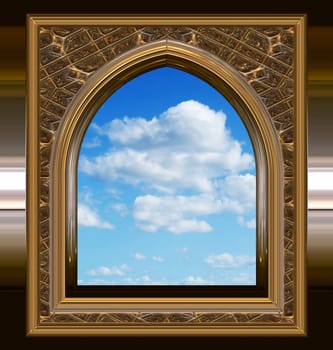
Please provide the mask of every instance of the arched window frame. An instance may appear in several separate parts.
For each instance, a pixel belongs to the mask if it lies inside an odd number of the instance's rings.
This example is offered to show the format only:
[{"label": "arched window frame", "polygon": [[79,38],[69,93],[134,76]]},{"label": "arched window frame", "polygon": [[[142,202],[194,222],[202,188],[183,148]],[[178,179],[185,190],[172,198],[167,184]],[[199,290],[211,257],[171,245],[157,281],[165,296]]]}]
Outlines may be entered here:
[{"label": "arched window frame", "polygon": [[[126,288],[112,288],[108,290],[106,288],[76,287],[77,257],[77,178],[72,174],[77,174],[78,158],[83,138],[86,131],[97,110],[113,92],[135,77],[152,69],[168,66],[184,70],[197,76],[207,81],[222,94],[234,103],[249,134],[254,150],[256,166],[256,186],[257,190],[256,211],[257,231],[256,240],[257,256],[256,260],[257,268],[257,287],[230,288],[225,286],[216,290],[214,294],[231,296],[242,295],[246,296],[267,294],[267,267],[268,263],[267,230],[268,218],[272,217],[267,204],[267,196],[277,196],[273,192],[273,183],[278,178],[272,178],[272,183],[267,182],[267,161],[276,162],[273,174],[279,174],[277,159],[282,156],[277,144],[270,144],[267,148],[268,139],[273,139],[273,135],[268,135],[263,138],[258,130],[263,129],[262,133],[267,133],[270,127],[263,122],[264,118],[253,118],[252,113],[267,113],[260,102],[256,101],[258,109],[251,112],[250,105],[245,99],[239,98],[249,89],[245,84],[241,84],[237,87],[233,87],[235,81],[241,81],[240,76],[225,65],[218,62],[201,50],[189,49],[186,45],[173,41],[154,43],[144,49],[140,48],[122,56],[119,62],[111,62],[105,65],[81,91],[68,111],[63,123],[59,128],[59,135],[52,169],[65,170],[60,177],[61,181],[67,183],[65,198],[58,198],[57,185],[53,187],[55,201],[61,201],[60,207],[67,207],[67,217],[63,218],[59,212],[60,218],[66,221],[66,228],[60,230],[66,232],[66,288],[69,295],[77,295],[90,291],[90,295],[97,296],[104,288],[103,295],[113,295],[112,291],[119,289],[120,295],[124,295]],[[157,296],[159,289],[170,295],[171,290],[167,291],[163,288],[153,288],[151,294]],[[133,295],[140,295],[138,287],[133,291]],[[141,288],[143,296],[147,294],[147,288]],[[197,288],[198,293],[202,294],[204,288]],[[66,164],[66,170],[61,166]],[[265,157],[269,153],[269,160]]]},{"label": "arched window frame", "polygon": [[[30,294],[39,289],[41,297],[38,309],[45,325],[54,325],[55,320],[65,318],[63,312],[72,311],[71,317],[75,320],[75,310],[88,314],[97,307],[111,314],[120,309],[123,317],[147,310],[151,319],[166,308],[171,314],[175,310],[180,319],[184,319],[186,312],[199,312],[204,309],[222,315],[230,311],[235,315],[240,312],[249,320],[255,314],[269,314],[267,326],[273,333],[278,331],[273,324],[278,321],[286,326],[292,315],[299,330],[304,328],[304,314],[298,304],[290,306],[288,292],[294,294],[284,280],[289,266],[298,271],[296,277],[304,275],[304,241],[298,236],[298,264],[289,260],[284,240],[288,229],[284,222],[284,215],[288,216],[286,202],[290,192],[286,195],[284,187],[290,185],[286,180],[287,165],[283,137],[277,134],[272,118],[260,97],[241,75],[211,52],[169,37],[170,25],[180,24],[182,20],[173,18],[158,28],[165,32],[165,38],[132,49],[117,56],[97,70],[77,93],[66,111],[52,142],[54,147],[48,155],[42,154],[40,159],[34,152],[37,148],[36,141],[29,141],[29,155],[33,163],[30,170],[40,164],[42,169],[44,155],[50,164],[50,181],[43,181],[42,170],[38,173],[40,178],[29,172],[32,187],[41,189],[37,192],[41,199],[49,203],[38,210],[29,189],[29,208],[32,212],[29,229],[30,234],[35,228],[39,234],[48,236],[49,249],[46,253],[41,249],[41,265],[46,262],[49,273],[45,293],[36,284],[38,279],[34,270],[38,265],[37,260],[32,260],[29,270],[34,282],[30,285]],[[169,66],[182,69],[196,75],[210,83],[233,102],[249,132],[254,146],[257,166],[257,214],[259,254],[257,264],[268,264],[268,298],[199,298],[196,303],[190,298],[171,299],[166,297],[147,300],[136,298],[129,299],[123,298],[68,298],[66,294],[66,269],[75,261],[76,203],[76,187],[75,178],[78,152],[84,131],[99,106],[112,92],[139,74],[160,66]],[[295,190],[298,203],[296,222],[297,234],[303,236],[300,230],[305,214],[300,199],[304,197],[302,162],[305,152],[299,145],[296,154],[295,172],[301,177]],[[302,78],[302,64],[296,73],[297,113],[298,131],[296,139],[304,135],[305,126],[302,120]],[[302,18],[277,18],[275,23],[279,21],[296,27],[298,45],[296,53],[301,59],[303,47],[299,42],[304,34],[304,22]],[[44,30],[37,22],[51,25],[58,21],[30,18],[32,51],[36,50],[36,37]],[[187,20],[195,25],[216,25],[213,19]],[[31,236],[30,262],[39,236]],[[228,322],[217,327],[219,332],[227,333],[228,326]],[[30,101],[30,116],[37,111],[37,106]],[[141,19],[142,23],[156,25],[154,20]],[[29,127],[28,136],[35,136],[36,129]],[[30,86],[35,90],[36,79],[30,78]],[[112,325],[105,328],[112,333],[118,333]],[[37,325],[35,308],[34,317],[30,318],[32,324]],[[37,137],[42,147],[45,135]],[[303,301],[304,292],[297,294],[298,300]],[[92,323],[90,329],[92,333],[96,324]],[[39,61],[32,59],[31,67]],[[122,25],[126,25],[129,20],[125,18]],[[296,280],[300,289],[302,280]],[[46,226],[43,215],[49,220]],[[257,326],[258,332],[263,331],[261,326]],[[199,329],[194,323],[192,329]],[[243,329],[239,327],[238,332],[243,333]],[[42,221],[39,227],[37,218]],[[49,191],[44,187],[49,185]],[[43,254],[47,257],[44,261]]]}]

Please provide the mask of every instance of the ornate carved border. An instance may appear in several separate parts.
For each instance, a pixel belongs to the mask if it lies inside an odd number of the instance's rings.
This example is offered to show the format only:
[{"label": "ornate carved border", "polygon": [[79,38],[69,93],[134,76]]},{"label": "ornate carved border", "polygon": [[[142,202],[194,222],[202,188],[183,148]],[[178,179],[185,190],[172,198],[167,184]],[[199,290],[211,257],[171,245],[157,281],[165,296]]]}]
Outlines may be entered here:
[{"label": "ornate carved border", "polygon": [[[305,210],[305,158],[304,57],[304,17],[298,17],[196,17],[133,18],[50,17],[29,17],[29,111],[27,135],[28,145],[28,243],[29,325],[28,334],[80,334],[89,332],[95,334],[193,334],[198,332],[202,334],[304,334],[305,328],[304,268],[306,215]],[[61,310],[52,300],[52,255],[52,245],[51,212],[50,182],[54,180],[51,175],[51,161],[58,129],[72,100],[76,97],[89,78],[93,77],[101,67],[133,49],[163,40],[176,42],[201,49],[232,67],[253,90],[265,106],[278,137],[283,157],[284,209],[284,251],[284,279],[280,281],[284,304],[279,312],[253,312],[229,309],[224,312],[187,311],[183,312],[164,311],[134,312],[123,310],[115,312],[104,310],[80,309],[76,311]]]}]

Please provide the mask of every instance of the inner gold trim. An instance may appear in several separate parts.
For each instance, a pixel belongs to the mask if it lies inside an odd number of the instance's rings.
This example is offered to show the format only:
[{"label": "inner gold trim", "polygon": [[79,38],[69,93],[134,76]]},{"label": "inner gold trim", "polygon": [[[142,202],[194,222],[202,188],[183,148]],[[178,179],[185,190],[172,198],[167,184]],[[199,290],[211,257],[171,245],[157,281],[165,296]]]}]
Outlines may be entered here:
[{"label": "inner gold trim", "polygon": [[[282,157],[277,140],[265,110],[260,101],[252,98],[249,88],[236,74],[202,50],[189,49],[186,45],[171,41],[162,41],[145,47],[134,50],[105,66],[87,83],[68,110],[68,114],[60,128],[55,147],[56,151],[52,168],[56,170],[53,176],[55,180],[52,192],[56,208],[62,208],[62,210],[53,212],[54,232],[65,232],[55,244],[56,256],[60,256],[60,262],[75,261],[76,232],[76,183],[75,179],[77,158],[79,153],[82,138],[91,120],[99,107],[110,94],[118,89],[121,85],[147,70],[162,66],[173,66],[195,74],[209,82],[225,96],[230,98],[243,117],[244,122],[249,131],[255,151],[257,167],[257,218],[258,233],[257,238],[257,263],[259,267],[267,265],[267,232],[271,232],[269,241],[274,242],[281,233],[278,211],[274,214],[273,208],[267,205],[267,198],[275,198],[282,208],[282,194],[276,190],[282,187],[280,182],[282,171],[280,167]],[[271,267],[270,274],[275,277],[275,281],[271,280],[269,287],[269,297],[273,299],[275,304],[280,304],[276,286],[278,282],[278,277],[282,275],[282,246],[279,251],[274,251],[273,246],[268,246],[268,256],[271,256],[269,264]],[[59,304],[65,297],[66,282],[64,277],[67,272],[66,263],[59,266],[60,271],[55,270],[55,276],[61,276],[54,284],[60,286],[59,295],[54,303]],[[160,299],[170,303],[176,302],[174,298]],[[214,298],[203,298],[202,302],[211,303]],[[67,256],[62,249],[66,246],[71,255]],[[155,303],[155,300],[147,301],[140,299],[144,303]],[[121,302],[121,298],[115,298],[113,302]],[[132,298],[126,298],[127,302],[132,304]],[[219,302],[223,302],[225,298],[219,298]],[[188,303],[183,299],[183,305]],[[266,175],[267,167],[269,176]],[[274,256],[279,254],[280,258]]]}]

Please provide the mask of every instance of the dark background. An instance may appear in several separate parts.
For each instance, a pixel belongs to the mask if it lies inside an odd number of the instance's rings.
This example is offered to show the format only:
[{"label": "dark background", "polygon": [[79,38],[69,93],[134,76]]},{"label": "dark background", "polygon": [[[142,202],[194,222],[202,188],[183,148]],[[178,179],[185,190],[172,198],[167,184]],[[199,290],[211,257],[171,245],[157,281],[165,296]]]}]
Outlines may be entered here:
[{"label": "dark background", "polygon": [[[25,300],[26,295],[24,286],[2,286],[0,290],[0,308],[1,312],[0,321],[1,348],[5,349],[15,347],[33,349],[85,348],[100,349],[104,347],[126,349],[132,348],[151,349],[164,346],[176,348],[225,348],[275,349],[292,348],[297,349],[307,347],[329,346],[332,329],[331,320],[333,316],[333,295],[332,282],[326,285],[308,287],[308,336],[303,338],[293,338],[289,337],[281,338],[232,338],[202,337],[194,338],[178,337],[140,338],[136,337],[106,338],[27,338],[25,334],[26,304]],[[145,1],[116,1],[110,0],[101,2],[84,0],[80,1],[67,0],[38,2],[13,0],[7,2],[0,12],[0,26],[25,26],[27,14],[56,14],[115,14],[119,13],[128,14],[176,13],[189,14],[224,14],[228,13],[239,14],[280,14],[286,13],[307,14],[309,26],[333,26],[332,13],[322,1],[304,1],[299,4],[290,1],[252,1],[242,2],[229,0],[177,1]],[[332,51],[333,39],[327,41],[328,50]],[[1,56],[6,54],[6,45],[1,44]],[[11,33],[9,29],[6,42],[10,42]],[[18,142],[24,142],[21,138]]]},{"label": "dark background", "polygon": [[133,1],[129,0],[117,1],[110,0],[106,1],[101,1],[93,0],[87,1],[68,0],[46,1],[28,1],[14,0],[6,2],[6,9],[2,9],[0,16],[0,21],[1,25],[25,25],[25,18],[27,13],[34,14],[40,13],[45,14],[51,13],[56,14],[115,14],[119,13],[128,14],[133,13],[138,14],[171,13],[194,14],[225,14],[229,13],[236,14],[277,14],[294,13],[299,14],[308,13],[309,25],[332,25],[332,13],[327,7],[327,1],[315,0],[296,1],[288,0],[249,0],[245,1],[237,0],[203,0],[199,1],[177,0],[154,1],[150,0]]}]

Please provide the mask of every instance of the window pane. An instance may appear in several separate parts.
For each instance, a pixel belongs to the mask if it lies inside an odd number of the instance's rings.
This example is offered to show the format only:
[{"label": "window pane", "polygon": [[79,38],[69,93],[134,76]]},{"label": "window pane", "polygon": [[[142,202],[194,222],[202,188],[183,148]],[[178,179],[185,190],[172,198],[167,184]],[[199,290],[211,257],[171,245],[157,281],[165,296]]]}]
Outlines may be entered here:
[{"label": "window pane", "polygon": [[87,130],[81,146],[78,169],[78,285],[256,285],[256,174],[254,153],[249,135],[238,114],[224,97],[207,83],[192,75],[173,68],[159,68],[139,76],[127,83],[110,96],[97,112]]}]

